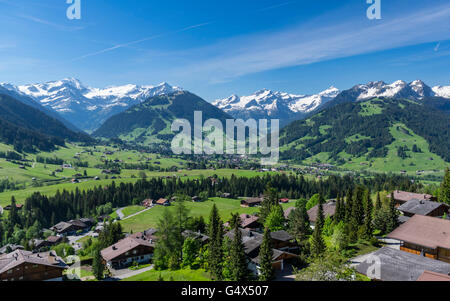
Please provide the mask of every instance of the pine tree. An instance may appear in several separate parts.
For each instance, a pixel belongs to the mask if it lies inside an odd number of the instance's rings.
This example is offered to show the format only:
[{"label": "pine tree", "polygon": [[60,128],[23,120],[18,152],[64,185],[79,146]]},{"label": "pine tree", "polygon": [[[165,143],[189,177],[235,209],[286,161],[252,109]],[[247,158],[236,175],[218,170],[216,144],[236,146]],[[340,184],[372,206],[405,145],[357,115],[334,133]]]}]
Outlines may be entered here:
[{"label": "pine tree", "polygon": [[93,269],[93,273],[96,279],[99,280],[103,279],[103,275],[105,268],[100,252],[100,248],[96,248],[95,252],[94,250],[94,255],[92,267]]},{"label": "pine tree", "polygon": [[322,236],[322,229],[325,221],[323,209],[323,205],[324,201],[322,195],[320,195],[318,209],[317,217],[314,230],[311,241],[311,255],[314,257],[318,257],[320,256],[325,252],[326,248],[324,240]]},{"label": "pine tree", "polygon": [[399,213],[395,206],[394,193],[392,193],[391,196],[390,200],[388,213],[387,217],[388,219],[386,225],[386,232],[389,233],[393,231],[398,227],[399,223],[398,221]]},{"label": "pine tree", "polygon": [[358,186],[355,191],[355,195],[353,200],[352,207],[351,217],[356,224],[355,225],[359,227],[359,226],[363,225],[364,221],[364,196],[365,190],[362,186]]},{"label": "pine tree", "polygon": [[347,223],[350,222],[352,216],[353,200],[353,194],[351,189],[350,189],[347,191],[345,209],[345,220]]},{"label": "pine tree", "polygon": [[274,206],[278,205],[279,201],[277,190],[269,185],[268,185],[264,193],[264,198],[261,204],[260,212],[260,216],[259,217],[260,219],[264,224],[265,220],[272,210]]},{"label": "pine tree", "polygon": [[263,240],[261,245],[259,254],[260,264],[260,274],[259,279],[262,281],[269,281],[273,279],[274,273],[272,265],[273,252],[273,248],[270,233],[270,229],[266,228],[264,232]]},{"label": "pine tree", "polygon": [[364,222],[364,226],[366,238],[371,238],[373,234],[373,224],[372,226],[373,218],[373,203],[371,199],[369,193],[367,196],[365,209]]},{"label": "pine tree", "polygon": [[236,224],[234,228],[234,236],[231,245],[230,256],[231,254],[231,262],[230,266],[231,278],[232,281],[245,281],[249,279],[250,272],[249,271],[247,258],[245,252],[245,248],[243,244],[242,238],[242,234],[237,224]]},{"label": "pine tree", "polygon": [[294,236],[298,243],[304,241],[311,232],[309,217],[307,213],[305,203],[300,203],[298,207],[291,212],[288,218],[289,224],[289,232]]},{"label": "pine tree", "polygon": [[439,200],[439,201],[450,205],[450,170],[447,166],[445,174],[444,179],[440,187]]},{"label": "pine tree", "polygon": [[382,204],[380,194],[380,192],[378,192],[377,195],[375,209],[377,212],[382,208]]},{"label": "pine tree", "polygon": [[222,278],[223,248],[222,250],[223,242],[223,227],[220,218],[218,210],[214,203],[210,216],[208,230],[208,234],[210,238],[208,256],[208,264],[209,270],[215,280],[221,280]]}]

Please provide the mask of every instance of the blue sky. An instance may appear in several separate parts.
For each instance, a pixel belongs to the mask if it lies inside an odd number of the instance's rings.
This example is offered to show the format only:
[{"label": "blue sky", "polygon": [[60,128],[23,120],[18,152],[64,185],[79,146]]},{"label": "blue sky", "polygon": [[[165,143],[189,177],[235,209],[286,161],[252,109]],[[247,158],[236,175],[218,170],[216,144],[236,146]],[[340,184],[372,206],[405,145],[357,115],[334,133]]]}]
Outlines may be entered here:
[{"label": "blue sky", "polygon": [[333,85],[341,89],[349,88],[355,84],[376,80],[391,82],[400,79],[407,81],[421,79],[430,85],[450,85],[450,4],[448,0],[423,1],[413,0],[381,0],[382,20],[369,20],[366,16],[367,4],[365,0],[332,1],[246,0],[208,1],[204,0],[174,1],[132,0],[122,1],[100,0],[81,0],[82,20],[68,20],[66,16],[67,0],[0,0],[0,82],[19,84],[35,83],[70,77],[78,78],[87,85],[95,87],[133,83],[140,84],[156,84],[164,82],[183,87],[210,101],[234,94],[247,95],[263,88],[301,94],[316,93]]}]

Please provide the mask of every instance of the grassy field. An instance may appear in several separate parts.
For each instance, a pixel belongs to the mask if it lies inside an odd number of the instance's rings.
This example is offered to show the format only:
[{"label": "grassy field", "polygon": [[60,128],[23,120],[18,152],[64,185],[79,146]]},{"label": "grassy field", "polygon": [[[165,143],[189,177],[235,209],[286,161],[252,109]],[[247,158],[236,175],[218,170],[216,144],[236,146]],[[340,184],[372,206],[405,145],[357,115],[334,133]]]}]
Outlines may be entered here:
[{"label": "grassy field", "polygon": [[165,282],[170,280],[177,281],[211,281],[211,280],[208,274],[205,270],[200,269],[198,270],[188,270],[166,271],[158,271],[154,270],[148,271],[143,273],[123,280],[124,281],[158,281],[161,275]]},{"label": "grassy field", "polygon": [[[258,207],[250,208],[244,208],[240,206],[240,200],[235,199],[211,198],[210,200],[198,203],[192,202],[186,202],[185,205],[189,210],[190,212],[189,216],[194,217],[203,216],[205,220],[207,220],[214,204],[216,205],[223,221],[228,221],[231,217],[231,213],[248,214],[252,214],[260,211]],[[167,207],[157,206],[149,210],[126,220],[120,221],[125,232],[133,231],[134,233],[156,227],[158,222],[161,218],[164,210],[174,210],[174,206]],[[283,204],[284,208],[292,207],[296,203],[292,202],[288,204]]]}]

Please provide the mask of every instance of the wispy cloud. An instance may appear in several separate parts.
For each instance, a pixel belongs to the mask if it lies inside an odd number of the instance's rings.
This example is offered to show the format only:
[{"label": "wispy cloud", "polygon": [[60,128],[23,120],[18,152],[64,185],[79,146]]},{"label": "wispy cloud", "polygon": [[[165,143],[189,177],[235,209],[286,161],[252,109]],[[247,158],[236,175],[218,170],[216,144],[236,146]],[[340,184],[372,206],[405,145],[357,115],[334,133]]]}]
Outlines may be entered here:
[{"label": "wispy cloud", "polygon": [[442,43],[438,42],[434,49],[435,52],[439,51],[439,49],[441,44]]},{"label": "wispy cloud", "polygon": [[308,64],[328,60],[352,56],[424,43],[450,39],[450,5],[443,5],[431,9],[384,19],[382,22],[356,22],[352,20],[342,23],[318,27],[308,30],[303,26],[270,34],[248,36],[228,40],[216,45],[212,45],[205,49],[192,49],[191,53],[217,53],[206,58],[199,57],[195,58],[191,65],[173,70],[173,74],[185,75],[194,74],[208,78],[213,82],[224,82],[248,74],[281,68]]},{"label": "wispy cloud", "polygon": [[102,54],[116,50],[122,48],[128,47],[148,41],[174,34],[190,30],[206,26],[210,24],[212,24],[212,22],[206,22],[204,23],[196,24],[173,31],[155,35],[129,42],[115,45],[111,47],[107,48],[78,57],[73,59],[73,61],[76,61],[84,59],[90,57]]},{"label": "wispy cloud", "polygon": [[80,26],[67,26],[52,22],[47,20],[32,16],[23,14],[20,14],[16,17],[23,19],[40,24],[49,26],[59,30],[66,31],[75,31],[84,29],[86,27]]}]

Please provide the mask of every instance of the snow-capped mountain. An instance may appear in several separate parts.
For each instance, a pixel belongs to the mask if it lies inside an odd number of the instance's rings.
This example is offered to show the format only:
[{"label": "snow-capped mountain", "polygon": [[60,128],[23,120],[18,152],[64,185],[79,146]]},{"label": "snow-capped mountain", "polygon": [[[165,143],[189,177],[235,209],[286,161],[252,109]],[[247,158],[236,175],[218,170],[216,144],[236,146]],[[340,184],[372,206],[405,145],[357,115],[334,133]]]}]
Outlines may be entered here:
[{"label": "snow-capped mountain", "polygon": [[291,120],[300,118],[306,114],[312,112],[327,102],[335,98],[340,91],[334,87],[330,88],[318,94],[312,95],[297,95],[263,89],[249,96],[241,96],[233,95],[225,99],[217,100],[212,104],[236,118],[240,118],[245,120],[250,118],[259,119],[265,118],[280,119],[280,125],[286,124]]},{"label": "snow-capped mountain", "polygon": [[168,94],[183,89],[164,83],[154,86],[142,86],[134,85],[114,86],[101,89],[84,86],[79,80],[71,78],[55,81],[40,84],[35,84],[19,86],[15,86],[8,84],[1,84],[2,87],[16,93],[30,97],[44,106],[55,110],[72,123],[83,130],[92,131],[99,127],[103,121],[116,114],[126,110],[129,107],[142,102],[149,98],[157,95]]},{"label": "snow-capped mountain", "polygon": [[423,81],[417,80],[410,83],[409,84],[404,81],[399,80],[391,84],[388,84],[382,81],[375,82],[371,82],[367,84],[354,86],[353,90],[359,94],[356,100],[362,100],[371,98],[375,97],[398,98],[404,98],[418,100],[436,95],[430,87],[426,85]]},{"label": "snow-capped mountain", "polygon": [[432,90],[435,94],[435,96],[446,98],[449,98],[450,100],[450,86],[435,86],[437,87],[433,87]]}]

